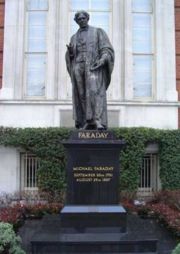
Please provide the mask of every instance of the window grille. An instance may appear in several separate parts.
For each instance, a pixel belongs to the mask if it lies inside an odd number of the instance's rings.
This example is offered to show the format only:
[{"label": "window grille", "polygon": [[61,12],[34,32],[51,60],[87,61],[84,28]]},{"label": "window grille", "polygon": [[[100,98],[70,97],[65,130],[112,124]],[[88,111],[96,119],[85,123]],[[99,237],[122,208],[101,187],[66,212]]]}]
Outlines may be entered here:
[{"label": "window grille", "polygon": [[35,155],[27,153],[23,153],[25,154],[21,154],[21,190],[24,191],[33,191],[38,190],[37,185],[37,171],[39,167],[39,160]]},{"label": "window grille", "polygon": [[157,191],[158,187],[158,155],[156,154],[149,153],[144,156],[142,164],[142,167],[140,171],[140,180],[139,187],[138,191],[139,195],[147,196],[151,196],[153,191]]}]

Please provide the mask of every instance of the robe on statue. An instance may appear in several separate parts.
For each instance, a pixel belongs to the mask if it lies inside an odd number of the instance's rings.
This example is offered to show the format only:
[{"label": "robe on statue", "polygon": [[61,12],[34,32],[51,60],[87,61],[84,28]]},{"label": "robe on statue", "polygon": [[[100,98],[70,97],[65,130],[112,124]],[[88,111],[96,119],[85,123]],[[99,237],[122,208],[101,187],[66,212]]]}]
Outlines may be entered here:
[{"label": "robe on statue", "polygon": [[[73,35],[71,39],[70,44],[72,47],[72,52],[66,51],[66,63],[68,72],[71,78],[72,85],[73,89],[73,117],[77,128],[82,128],[87,121],[94,121],[98,120],[107,129],[107,110],[106,91],[110,83],[114,62],[114,51],[106,33],[102,29],[89,26],[85,29],[79,29],[76,34]],[[90,70],[96,62],[102,59],[104,60],[105,64],[96,70]]]}]

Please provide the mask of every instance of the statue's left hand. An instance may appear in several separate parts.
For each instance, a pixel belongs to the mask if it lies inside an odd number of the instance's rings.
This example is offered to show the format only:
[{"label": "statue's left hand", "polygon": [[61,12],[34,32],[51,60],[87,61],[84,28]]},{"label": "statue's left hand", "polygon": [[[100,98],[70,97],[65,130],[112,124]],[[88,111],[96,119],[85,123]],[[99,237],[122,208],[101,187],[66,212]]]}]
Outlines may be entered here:
[{"label": "statue's left hand", "polygon": [[75,56],[73,54],[73,45],[71,43],[68,45],[66,45],[67,49],[69,53],[70,57],[71,57]]},{"label": "statue's left hand", "polygon": [[93,71],[98,69],[104,65],[105,63],[105,61],[100,59],[101,60],[96,61],[91,67],[90,70]]}]

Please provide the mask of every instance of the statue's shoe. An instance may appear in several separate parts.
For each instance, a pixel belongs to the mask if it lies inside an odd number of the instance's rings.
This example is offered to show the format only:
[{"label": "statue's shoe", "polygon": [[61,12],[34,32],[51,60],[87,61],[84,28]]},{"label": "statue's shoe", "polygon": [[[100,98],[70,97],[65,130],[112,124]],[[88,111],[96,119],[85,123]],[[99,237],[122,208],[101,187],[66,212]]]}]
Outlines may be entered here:
[{"label": "statue's shoe", "polygon": [[99,120],[97,120],[95,121],[96,127],[96,129],[99,130],[105,130],[105,127],[101,124]]},{"label": "statue's shoe", "polygon": [[84,125],[82,129],[85,130],[106,130],[105,126],[102,125],[99,120],[94,121],[96,122],[88,122]]}]

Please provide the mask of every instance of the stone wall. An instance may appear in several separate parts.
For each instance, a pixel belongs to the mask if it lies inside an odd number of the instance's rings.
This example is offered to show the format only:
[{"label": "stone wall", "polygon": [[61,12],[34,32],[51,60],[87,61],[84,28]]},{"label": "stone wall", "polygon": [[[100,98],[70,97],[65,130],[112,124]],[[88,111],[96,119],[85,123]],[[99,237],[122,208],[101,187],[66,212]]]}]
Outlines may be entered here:
[{"label": "stone wall", "polygon": [[[48,47],[48,60],[46,91],[46,97],[28,98],[25,93],[26,87],[25,73],[26,67],[24,47],[25,43],[26,25],[25,1],[15,0],[8,0],[4,1],[0,0],[0,5],[4,6],[5,2],[4,49],[3,54],[3,85],[0,91],[0,100],[1,104],[0,111],[0,125],[16,127],[54,127],[58,126],[65,127],[69,127],[74,125],[74,121],[72,121],[72,97],[71,93],[72,87],[67,74],[64,57],[66,45],[69,41],[68,34],[69,21],[67,0],[57,0],[49,1],[49,9],[48,18],[50,21],[48,27],[48,37],[47,41]],[[165,129],[176,129],[178,126],[178,113],[175,65],[175,35],[174,0],[155,0],[154,36],[156,45],[156,54],[154,67],[155,77],[153,83],[153,94],[152,98],[141,98],[137,99],[133,97],[132,39],[132,28],[131,1],[122,1],[112,0],[113,6],[113,10],[111,38],[116,54],[116,62],[111,84],[108,90],[108,105],[109,127],[124,127],[141,126]],[[179,54],[179,66],[180,69],[180,52]],[[180,0],[175,3],[180,5]],[[180,74],[178,82],[180,86]],[[180,23],[177,19],[179,26],[180,32]]]}]

